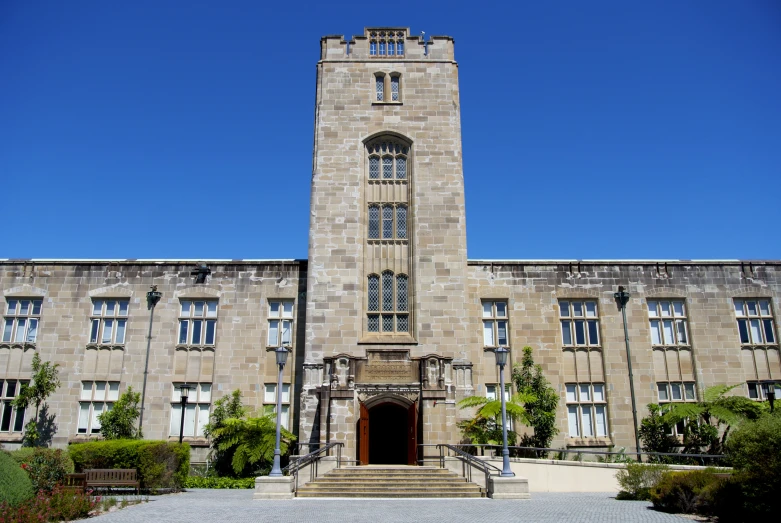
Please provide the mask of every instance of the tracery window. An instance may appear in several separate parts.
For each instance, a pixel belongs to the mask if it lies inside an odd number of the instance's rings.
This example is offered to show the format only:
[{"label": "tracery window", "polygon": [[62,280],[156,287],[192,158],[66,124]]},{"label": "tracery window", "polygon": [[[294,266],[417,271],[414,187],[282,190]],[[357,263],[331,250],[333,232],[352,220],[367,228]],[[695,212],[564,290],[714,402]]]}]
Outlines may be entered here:
[{"label": "tracery window", "polygon": [[368,146],[369,160],[369,180],[406,180],[408,175],[407,170],[407,158],[409,151],[407,146],[397,142],[389,142],[384,141],[374,143]]},{"label": "tracery window", "polygon": [[393,57],[398,56],[403,57],[405,53],[404,40],[405,35],[404,31],[384,30],[370,31],[370,41],[369,46],[370,56],[375,57]]},{"label": "tracery window", "polygon": [[[366,216],[365,274],[366,290],[364,334],[371,338],[380,335],[395,335],[399,337],[387,338],[389,343],[404,343],[412,334],[413,307],[409,295],[413,280],[410,249],[413,226],[410,187],[410,179],[414,173],[410,161],[411,153],[409,144],[393,136],[379,136],[366,144],[367,175],[365,180]],[[389,92],[386,83],[385,94]]]},{"label": "tracery window", "polygon": [[397,333],[409,333],[409,317],[408,276],[404,274],[395,275],[392,271],[383,271],[381,276],[374,274],[369,275],[367,289],[367,332],[392,334]]}]

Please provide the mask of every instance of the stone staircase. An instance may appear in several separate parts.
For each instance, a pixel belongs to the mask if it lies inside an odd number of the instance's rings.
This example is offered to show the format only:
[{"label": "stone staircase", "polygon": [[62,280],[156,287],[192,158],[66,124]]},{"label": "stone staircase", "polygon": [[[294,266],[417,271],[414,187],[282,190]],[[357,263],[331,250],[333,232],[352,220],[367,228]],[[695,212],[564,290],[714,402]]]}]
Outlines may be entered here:
[{"label": "stone staircase", "polygon": [[465,478],[445,469],[434,467],[406,466],[375,466],[345,467],[332,470],[316,480],[298,488],[297,497],[379,498],[476,498],[485,497],[485,491],[477,484],[467,482]]}]

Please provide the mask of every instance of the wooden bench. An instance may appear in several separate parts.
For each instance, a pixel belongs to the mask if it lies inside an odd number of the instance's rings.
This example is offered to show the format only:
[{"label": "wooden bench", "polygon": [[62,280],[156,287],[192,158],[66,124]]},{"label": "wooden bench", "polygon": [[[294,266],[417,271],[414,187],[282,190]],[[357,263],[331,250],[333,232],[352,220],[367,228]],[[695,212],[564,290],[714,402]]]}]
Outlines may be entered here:
[{"label": "wooden bench", "polygon": [[70,473],[65,476],[62,487],[69,490],[76,490],[85,491],[85,486],[86,474],[82,473]]},{"label": "wooden bench", "polygon": [[138,495],[140,484],[137,475],[137,470],[133,469],[92,469],[84,471],[85,477],[84,485],[86,489],[93,488],[128,487],[134,487]]}]

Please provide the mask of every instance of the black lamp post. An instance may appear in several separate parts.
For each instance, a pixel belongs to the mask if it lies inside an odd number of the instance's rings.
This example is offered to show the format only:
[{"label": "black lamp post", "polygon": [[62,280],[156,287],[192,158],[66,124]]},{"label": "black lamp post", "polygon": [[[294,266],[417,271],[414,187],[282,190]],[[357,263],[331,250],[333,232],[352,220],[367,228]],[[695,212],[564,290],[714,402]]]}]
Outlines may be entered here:
[{"label": "black lamp post", "polygon": [[775,390],[775,381],[767,381],[767,397],[770,407],[770,412],[772,413],[774,412]]},{"label": "black lamp post", "polygon": [[139,421],[139,438],[141,435],[144,416],[145,396],[147,382],[148,368],[151,340],[154,310],[156,305],[160,300],[162,296],[162,293],[157,291],[157,286],[153,285],[147,293],[147,302],[150,313],[149,328],[147,340],[146,354],[144,371]]},{"label": "black lamp post", "polygon": [[289,353],[288,348],[281,346],[274,350],[278,367],[278,380],[276,392],[276,435],[273,464],[269,477],[282,477],[283,475],[280,464],[281,451],[280,447],[281,441],[281,405],[283,370]]},{"label": "black lamp post", "polygon": [[503,468],[500,477],[514,477],[515,475],[510,468],[508,444],[507,441],[507,419],[505,397],[504,368],[507,362],[509,350],[503,347],[498,347],[494,352],[497,366],[499,367],[500,379],[500,391],[501,401],[502,423],[503,445],[502,453],[503,459]]},{"label": "black lamp post", "polygon": [[179,443],[181,444],[183,440],[183,434],[186,411],[190,389],[190,385],[186,384],[181,384],[179,388],[180,388],[181,415],[180,428]]},{"label": "black lamp post", "polygon": [[629,338],[626,315],[626,304],[628,303],[630,296],[629,292],[625,290],[623,286],[618,286],[618,292],[614,293],[614,297],[622,312],[624,333],[628,367],[629,380],[632,408],[637,457],[638,462],[641,462],[640,445],[639,440],[636,402],[634,389],[633,376]]}]

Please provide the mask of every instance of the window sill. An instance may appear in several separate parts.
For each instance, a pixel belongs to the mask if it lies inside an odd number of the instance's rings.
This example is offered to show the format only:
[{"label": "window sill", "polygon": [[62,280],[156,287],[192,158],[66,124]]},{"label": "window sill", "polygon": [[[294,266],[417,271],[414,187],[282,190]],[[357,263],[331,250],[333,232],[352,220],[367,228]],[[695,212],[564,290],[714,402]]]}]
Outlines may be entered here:
[{"label": "window sill", "polygon": [[23,432],[11,432],[7,433],[3,432],[5,433],[0,433],[0,442],[14,443],[18,442],[22,442],[23,438]]},{"label": "window sill", "polygon": [[[188,443],[192,447],[208,447],[209,443],[208,439],[204,437],[191,437],[185,436],[182,440],[183,443]],[[180,437],[176,436],[168,436],[168,442],[178,443]]]},{"label": "window sill", "polygon": [[596,437],[574,438],[570,437],[566,439],[566,447],[604,447],[613,446],[612,440],[608,437]]},{"label": "window sill", "polygon": [[399,106],[403,105],[403,101],[373,101],[372,104],[374,106]]},{"label": "window sill", "polygon": [[0,348],[11,348],[36,349],[36,342],[0,342]]},{"label": "window sill", "polygon": [[[407,245],[410,241],[407,239],[386,239],[368,238],[367,243],[374,245],[382,244],[393,245]],[[370,311],[373,312],[375,311]]]},{"label": "window sill", "polygon": [[217,345],[195,345],[177,344],[175,348],[177,350],[214,350]]},{"label": "window sill", "polygon": [[103,439],[99,432],[95,434],[76,434],[69,437],[68,443],[80,443],[94,441],[102,441]]},{"label": "window sill", "polygon": [[125,348],[124,344],[108,344],[88,343],[86,346],[87,349],[117,349],[124,350]]},{"label": "window sill", "polygon": [[418,343],[416,339],[409,335],[367,335],[358,340],[358,344],[404,344],[417,345]]}]

